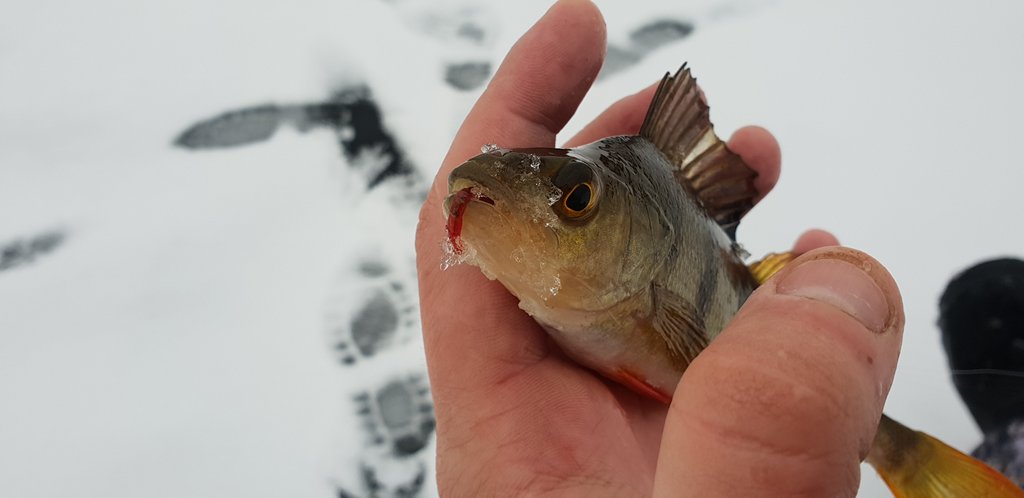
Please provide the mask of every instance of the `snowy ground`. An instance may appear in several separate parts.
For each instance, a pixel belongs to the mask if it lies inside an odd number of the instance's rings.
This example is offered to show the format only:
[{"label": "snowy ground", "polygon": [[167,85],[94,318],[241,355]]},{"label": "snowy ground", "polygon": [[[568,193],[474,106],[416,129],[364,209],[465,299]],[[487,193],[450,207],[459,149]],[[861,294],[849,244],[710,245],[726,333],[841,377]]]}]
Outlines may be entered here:
[{"label": "snowy ground", "polygon": [[[430,424],[411,264],[416,195],[437,166],[460,120],[511,43],[543,12],[547,2],[313,0],[287,3],[98,1],[6,3],[0,21],[0,462],[0,496],[191,497],[367,496],[380,483],[382,496],[432,495]],[[604,0],[614,60],[570,125],[569,134],[613,101],[689,61],[707,95],[720,133],[752,122],[772,128],[784,146],[784,173],[776,191],[747,217],[738,235],[753,255],[786,247],[806,227],[829,228],[846,244],[866,250],[886,264],[901,283],[908,316],[903,356],[887,408],[889,415],[968,450],[981,438],[951,386],[935,323],[937,297],[951,274],[983,258],[1024,253],[1017,198],[1024,174],[1015,150],[1024,108],[1024,72],[1019,65],[1024,7],[1019,2],[742,0],[631,3]],[[889,496],[867,466],[861,496]],[[386,137],[368,136],[377,108]]]}]

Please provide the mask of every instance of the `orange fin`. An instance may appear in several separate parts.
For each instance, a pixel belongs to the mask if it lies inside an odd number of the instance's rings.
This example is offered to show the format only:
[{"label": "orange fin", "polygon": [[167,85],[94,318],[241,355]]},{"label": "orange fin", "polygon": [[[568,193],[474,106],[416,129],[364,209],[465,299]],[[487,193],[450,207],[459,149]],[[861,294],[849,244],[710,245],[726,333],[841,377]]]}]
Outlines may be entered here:
[{"label": "orange fin", "polygon": [[749,270],[759,285],[764,283],[787,264],[798,256],[792,252],[785,252],[783,253],[776,253],[768,254],[762,259],[749,265]]},{"label": "orange fin", "polygon": [[872,447],[867,460],[878,472],[897,498],[981,497],[1002,498],[1024,498],[1024,491],[1006,477],[982,462],[963,453],[922,432],[912,430],[883,415]]},{"label": "orange fin", "polygon": [[628,387],[638,393],[658,401],[667,405],[671,403],[672,397],[666,394],[649,384],[634,373],[624,369],[616,369],[613,374],[613,378],[620,383]]}]

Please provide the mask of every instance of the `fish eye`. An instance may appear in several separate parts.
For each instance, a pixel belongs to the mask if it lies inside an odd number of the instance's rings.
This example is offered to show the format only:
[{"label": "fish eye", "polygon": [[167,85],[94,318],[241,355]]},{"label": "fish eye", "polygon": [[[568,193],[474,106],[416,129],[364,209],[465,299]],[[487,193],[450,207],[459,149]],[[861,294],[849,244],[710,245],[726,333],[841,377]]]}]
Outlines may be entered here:
[{"label": "fish eye", "polygon": [[583,215],[591,206],[594,198],[593,193],[593,186],[588,182],[584,182],[573,186],[569,193],[564,196],[562,203],[566,214],[571,217],[578,217]]},{"label": "fish eye", "polygon": [[556,210],[561,216],[571,219],[580,219],[592,212],[600,193],[599,183],[591,166],[579,161],[572,161],[562,166],[552,180],[554,185],[561,190],[563,194]]}]

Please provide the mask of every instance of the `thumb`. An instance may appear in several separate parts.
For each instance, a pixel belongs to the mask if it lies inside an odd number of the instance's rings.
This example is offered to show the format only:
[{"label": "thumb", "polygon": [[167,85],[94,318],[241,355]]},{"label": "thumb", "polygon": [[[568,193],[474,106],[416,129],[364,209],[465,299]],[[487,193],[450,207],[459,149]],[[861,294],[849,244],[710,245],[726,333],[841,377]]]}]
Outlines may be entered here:
[{"label": "thumb", "polygon": [[858,251],[838,246],[809,252],[791,263],[750,297],[735,319],[689,367],[678,386],[666,422],[655,482],[655,496],[854,496],[859,485],[860,464],[872,441],[895,370],[904,322],[901,296],[891,276],[877,261]]}]

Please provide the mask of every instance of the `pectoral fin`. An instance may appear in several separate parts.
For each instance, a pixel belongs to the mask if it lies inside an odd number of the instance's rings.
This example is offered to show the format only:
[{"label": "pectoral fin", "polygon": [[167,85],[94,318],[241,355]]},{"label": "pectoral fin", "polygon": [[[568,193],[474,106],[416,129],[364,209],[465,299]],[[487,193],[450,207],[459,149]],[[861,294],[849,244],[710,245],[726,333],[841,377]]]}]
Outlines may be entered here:
[{"label": "pectoral fin", "polygon": [[1024,498],[1024,492],[1006,477],[982,462],[960,452],[925,433],[912,430],[883,415],[873,444],[866,461],[875,468],[897,498],[940,498],[967,497]]},{"label": "pectoral fin", "polygon": [[675,168],[674,174],[677,180],[698,199],[706,211],[735,241],[735,229],[743,215],[752,208],[757,193],[753,183],[757,174],[738,155],[729,150],[725,143],[716,136],[709,118],[709,110],[688,68],[684,64],[674,76],[665,75],[653,100],[639,134],[649,140],[668,158]]},{"label": "pectoral fin", "polygon": [[653,286],[652,291],[654,302],[654,314],[650,322],[653,328],[664,342],[671,355],[685,368],[708,344],[708,340],[704,321],[699,314],[693,304],[665,288],[658,286]]}]

